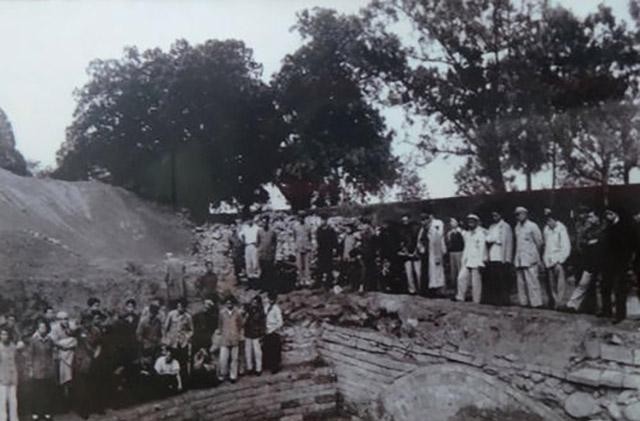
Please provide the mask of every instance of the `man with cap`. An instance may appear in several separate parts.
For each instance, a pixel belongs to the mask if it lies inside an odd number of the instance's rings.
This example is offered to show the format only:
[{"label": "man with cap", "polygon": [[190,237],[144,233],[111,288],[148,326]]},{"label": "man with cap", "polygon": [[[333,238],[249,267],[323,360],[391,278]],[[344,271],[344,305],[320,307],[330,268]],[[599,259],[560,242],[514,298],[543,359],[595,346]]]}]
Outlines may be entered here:
[{"label": "man with cap", "polygon": [[603,232],[602,257],[602,281],[601,285],[602,305],[602,311],[599,315],[605,317],[612,317],[612,303],[611,296],[613,291],[615,298],[615,309],[614,322],[618,323],[625,319],[627,314],[626,304],[629,284],[627,274],[630,268],[632,258],[637,247],[633,230],[629,222],[625,220],[621,210],[609,208],[605,211],[606,224]]},{"label": "man with cap", "polygon": [[515,211],[517,222],[515,227],[516,247],[514,258],[514,265],[516,269],[517,279],[517,286],[519,302],[521,306],[530,306],[536,308],[542,306],[542,300],[541,291],[538,273],[538,266],[541,260],[540,254],[543,244],[543,238],[539,227],[528,218],[528,210],[523,207],[517,207]]},{"label": "man with cap", "polygon": [[563,303],[566,289],[565,275],[563,265],[568,258],[571,252],[571,245],[567,229],[563,223],[557,220],[552,211],[545,212],[546,224],[544,228],[543,233],[545,247],[543,257],[543,261],[546,268],[549,282],[549,287],[554,308],[559,309]]},{"label": "man with cap", "polygon": [[458,277],[457,293],[455,297],[456,301],[465,301],[467,291],[470,280],[471,281],[472,293],[472,299],[474,303],[480,303],[482,295],[482,281],[480,269],[484,267],[487,257],[486,236],[484,230],[480,225],[480,220],[478,216],[474,214],[467,215],[468,230],[463,232],[464,238],[464,246],[461,265],[462,267]]},{"label": "man with cap", "polygon": [[484,289],[483,302],[487,304],[500,305],[509,305],[511,300],[510,295],[511,290],[510,275],[510,266],[513,259],[513,232],[511,226],[503,219],[501,214],[497,211],[492,211],[492,218],[493,221],[489,228],[487,236],[488,257],[487,270],[487,275],[484,282]]},{"label": "man with cap", "polygon": [[312,235],[310,226],[306,222],[305,213],[301,210],[298,214],[298,221],[294,224],[293,231],[293,236],[295,248],[296,260],[296,264],[298,275],[298,286],[311,286],[311,271],[310,266],[311,262],[312,240]]}]

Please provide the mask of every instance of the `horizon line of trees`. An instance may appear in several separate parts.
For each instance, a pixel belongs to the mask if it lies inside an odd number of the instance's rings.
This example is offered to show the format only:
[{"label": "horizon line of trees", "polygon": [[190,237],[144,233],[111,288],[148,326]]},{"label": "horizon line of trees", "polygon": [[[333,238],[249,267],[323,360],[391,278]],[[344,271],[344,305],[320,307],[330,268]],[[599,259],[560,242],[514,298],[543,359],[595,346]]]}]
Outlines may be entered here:
[{"label": "horizon line of trees", "polygon": [[74,93],[78,103],[51,176],[65,180],[98,179],[132,190],[142,196],[202,213],[223,202],[246,208],[269,200],[264,185],[276,185],[294,209],[361,201],[369,195],[383,195],[396,188],[403,200],[418,199],[427,193],[413,159],[405,163],[392,154],[392,142],[398,135],[388,127],[381,111],[388,107],[401,107],[408,123],[421,133],[414,146],[422,164],[444,154],[465,157],[465,163],[455,176],[459,194],[502,192],[515,188],[513,174],[524,174],[529,190],[533,175],[547,169],[552,171],[553,187],[628,183],[631,171],[639,165],[640,149],[639,79],[640,67],[640,8],[636,0],[628,3],[632,22],[621,21],[605,5],[583,18],[543,0],[374,0],[357,14],[347,15],[320,8],[299,12],[296,28],[304,44],[285,58],[279,71],[267,82],[262,80],[262,66],[254,60],[251,49],[238,40],[211,40],[195,46],[178,39],[169,50],[126,48],[121,60],[95,60],[88,66],[90,81]]}]

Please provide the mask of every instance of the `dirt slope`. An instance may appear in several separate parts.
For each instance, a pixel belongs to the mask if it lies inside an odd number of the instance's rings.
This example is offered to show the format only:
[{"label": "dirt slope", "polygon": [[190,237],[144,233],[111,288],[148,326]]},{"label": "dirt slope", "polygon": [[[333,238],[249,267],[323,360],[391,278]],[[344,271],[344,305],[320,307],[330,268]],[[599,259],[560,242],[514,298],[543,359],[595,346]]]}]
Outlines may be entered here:
[{"label": "dirt slope", "polygon": [[20,280],[65,277],[80,278],[100,272],[123,272],[129,262],[138,265],[158,263],[167,251],[182,254],[188,251],[191,240],[191,231],[181,218],[165,209],[144,201],[127,191],[97,182],[66,182],[55,180],[30,178],[16,176],[4,170],[0,170],[0,280]]}]

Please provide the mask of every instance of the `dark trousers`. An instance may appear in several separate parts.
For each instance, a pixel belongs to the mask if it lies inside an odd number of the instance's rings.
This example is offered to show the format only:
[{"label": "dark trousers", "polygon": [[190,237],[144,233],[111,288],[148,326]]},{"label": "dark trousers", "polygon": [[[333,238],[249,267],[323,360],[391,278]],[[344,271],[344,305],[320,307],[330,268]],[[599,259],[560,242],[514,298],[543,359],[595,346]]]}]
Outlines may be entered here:
[{"label": "dark trousers", "polygon": [[366,256],[364,260],[364,287],[366,291],[380,291],[380,281],[379,277],[378,268],[376,264],[374,256]]},{"label": "dark trousers", "polygon": [[271,371],[273,374],[280,370],[281,366],[281,340],[280,336],[276,333],[272,333],[266,335],[263,339],[263,369]]},{"label": "dark trousers", "polygon": [[487,269],[483,277],[483,285],[482,302],[485,304],[504,306],[510,305],[511,285],[510,278],[511,273],[509,264],[501,262],[487,262]]},{"label": "dark trousers", "polygon": [[603,315],[608,317],[612,315],[612,292],[615,297],[615,320],[622,320],[626,318],[627,313],[626,304],[628,292],[628,283],[626,265],[621,264],[619,265],[613,265],[604,269],[600,289],[602,297],[602,311]]},{"label": "dark trousers", "polygon": [[333,261],[332,256],[319,255],[318,258],[317,268],[317,272],[321,285],[327,287],[331,287],[333,284]]},{"label": "dark trousers", "polygon": [[56,392],[55,381],[54,379],[32,379],[31,381],[30,402],[31,400],[30,410],[32,414],[42,417],[45,415],[52,415],[54,412],[54,396]]},{"label": "dark trousers", "polygon": [[259,263],[261,270],[261,275],[260,284],[258,289],[268,292],[274,292],[276,288],[275,287],[275,268],[274,259],[268,258],[259,258]]}]

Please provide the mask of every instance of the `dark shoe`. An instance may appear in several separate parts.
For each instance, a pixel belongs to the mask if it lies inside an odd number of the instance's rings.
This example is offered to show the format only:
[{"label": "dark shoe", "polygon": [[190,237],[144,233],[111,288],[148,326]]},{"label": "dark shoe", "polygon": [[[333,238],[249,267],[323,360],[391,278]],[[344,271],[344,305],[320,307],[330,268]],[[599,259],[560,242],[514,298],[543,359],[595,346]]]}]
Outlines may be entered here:
[{"label": "dark shoe", "polygon": [[256,376],[260,376],[262,375],[262,371],[256,371],[255,374]]}]

